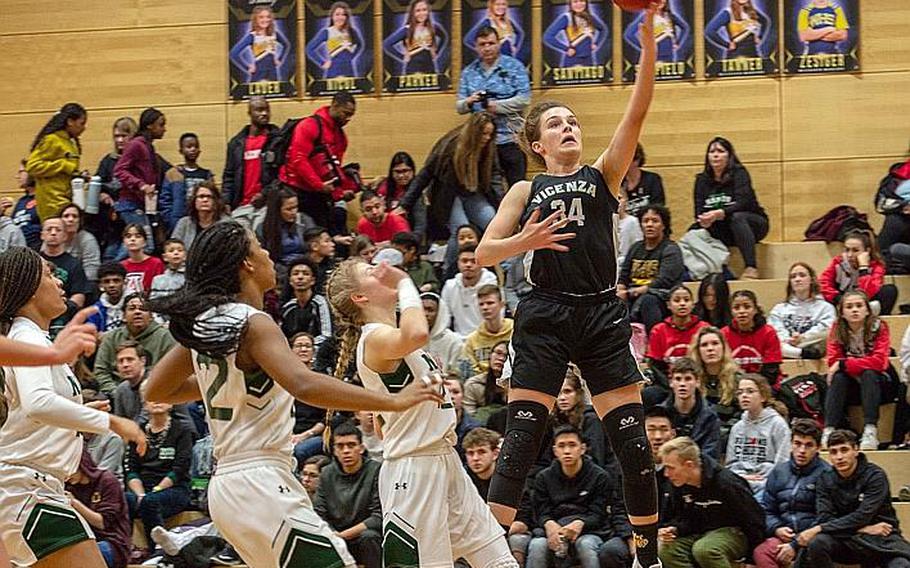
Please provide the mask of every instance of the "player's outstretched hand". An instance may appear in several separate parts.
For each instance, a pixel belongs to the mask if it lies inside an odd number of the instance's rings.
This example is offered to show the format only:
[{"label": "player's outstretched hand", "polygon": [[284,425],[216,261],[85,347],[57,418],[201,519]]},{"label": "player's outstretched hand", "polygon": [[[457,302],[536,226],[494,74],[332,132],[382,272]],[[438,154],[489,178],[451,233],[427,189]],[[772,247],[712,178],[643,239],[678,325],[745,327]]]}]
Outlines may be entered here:
[{"label": "player's outstretched hand", "polygon": [[559,243],[563,241],[575,238],[576,233],[557,233],[558,230],[566,226],[569,220],[562,211],[557,211],[547,217],[543,221],[539,221],[541,215],[539,207],[531,213],[520,234],[523,240],[529,244],[528,249],[532,250],[545,249],[550,249],[566,253],[569,250],[567,246]]},{"label": "player's outstretched hand", "polygon": [[110,418],[110,430],[120,436],[126,444],[135,443],[137,453],[141,456],[145,455],[147,447],[147,440],[143,431],[136,422],[125,418],[111,415]]},{"label": "player's outstretched hand", "polygon": [[96,313],[98,309],[93,306],[79,311],[64,329],[60,331],[55,340],[52,349],[55,355],[55,361],[51,364],[70,364],[80,355],[90,356],[94,352],[97,341],[97,331],[94,325],[85,323],[88,317]]},{"label": "player's outstretched hand", "polygon": [[395,406],[394,411],[403,411],[423,402],[428,402],[440,403],[444,402],[444,396],[438,384],[428,382],[421,380],[415,380],[393,397]]}]

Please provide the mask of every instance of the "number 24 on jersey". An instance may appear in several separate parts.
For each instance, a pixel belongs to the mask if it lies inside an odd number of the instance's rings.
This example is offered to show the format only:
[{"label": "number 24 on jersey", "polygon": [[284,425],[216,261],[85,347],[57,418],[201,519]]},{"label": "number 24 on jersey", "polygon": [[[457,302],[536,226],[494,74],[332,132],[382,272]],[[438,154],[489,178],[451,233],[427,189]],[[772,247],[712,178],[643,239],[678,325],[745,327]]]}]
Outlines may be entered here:
[{"label": "number 24 on jersey", "polygon": [[572,198],[568,208],[564,200],[560,199],[553,200],[550,204],[553,211],[561,211],[563,216],[567,218],[569,222],[575,222],[579,226],[584,226],[585,218],[582,205],[582,199],[579,197]]}]

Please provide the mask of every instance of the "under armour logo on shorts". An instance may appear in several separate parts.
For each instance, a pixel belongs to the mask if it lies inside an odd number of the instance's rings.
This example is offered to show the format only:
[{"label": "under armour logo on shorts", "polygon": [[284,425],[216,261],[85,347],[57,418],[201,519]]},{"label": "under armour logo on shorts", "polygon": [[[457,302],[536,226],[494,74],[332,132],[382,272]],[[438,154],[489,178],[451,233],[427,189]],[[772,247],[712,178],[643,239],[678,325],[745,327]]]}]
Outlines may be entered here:
[{"label": "under armour logo on shorts", "polygon": [[280,493],[285,494],[283,493],[288,493],[290,492],[290,488],[287,486],[280,485],[278,488]]},{"label": "under armour logo on shorts", "polygon": [[408,487],[408,483],[404,482],[399,483],[399,482],[394,483],[394,488],[397,492],[397,490],[407,490]]}]

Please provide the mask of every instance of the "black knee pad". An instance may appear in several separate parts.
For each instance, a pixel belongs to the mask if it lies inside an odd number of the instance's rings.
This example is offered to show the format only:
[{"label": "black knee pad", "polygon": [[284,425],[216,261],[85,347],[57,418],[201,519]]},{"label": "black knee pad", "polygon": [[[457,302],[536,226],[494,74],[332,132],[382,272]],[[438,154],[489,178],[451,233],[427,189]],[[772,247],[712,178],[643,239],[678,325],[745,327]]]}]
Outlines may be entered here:
[{"label": "black knee pad", "polygon": [[649,516],[657,513],[657,491],[654,461],[644,428],[644,411],[641,403],[633,403],[618,407],[603,417],[603,425],[622,469],[623,477],[623,486],[626,506],[630,516]]},{"label": "black knee pad", "polygon": [[545,434],[548,423],[549,409],[540,403],[529,401],[515,401],[508,403],[506,432],[488,495],[488,501],[506,505],[514,508],[518,507],[528,472],[536,461],[540,444]]}]

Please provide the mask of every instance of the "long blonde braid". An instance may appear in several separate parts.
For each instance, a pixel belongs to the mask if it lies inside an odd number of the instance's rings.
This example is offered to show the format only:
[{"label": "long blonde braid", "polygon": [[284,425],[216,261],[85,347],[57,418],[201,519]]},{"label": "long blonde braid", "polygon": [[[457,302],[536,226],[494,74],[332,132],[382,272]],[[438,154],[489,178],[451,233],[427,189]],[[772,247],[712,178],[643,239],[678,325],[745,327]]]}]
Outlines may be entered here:
[{"label": "long blonde braid", "polygon": [[[338,331],[336,335],[339,347],[339,352],[333,376],[342,381],[354,356],[364,323],[359,309],[353,301],[352,294],[358,290],[357,268],[363,261],[358,258],[351,258],[340,263],[333,271],[326,284],[326,295],[331,307],[333,318],[333,323]],[[328,448],[330,443],[332,418],[334,414],[334,409],[327,409],[326,418],[326,427],[323,434],[324,445]]]}]

